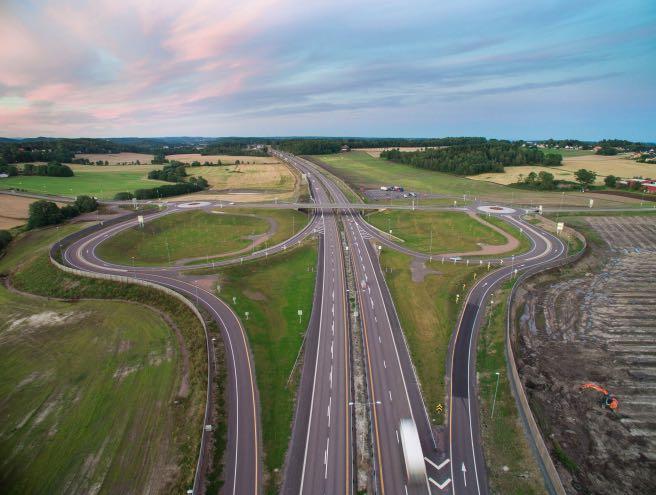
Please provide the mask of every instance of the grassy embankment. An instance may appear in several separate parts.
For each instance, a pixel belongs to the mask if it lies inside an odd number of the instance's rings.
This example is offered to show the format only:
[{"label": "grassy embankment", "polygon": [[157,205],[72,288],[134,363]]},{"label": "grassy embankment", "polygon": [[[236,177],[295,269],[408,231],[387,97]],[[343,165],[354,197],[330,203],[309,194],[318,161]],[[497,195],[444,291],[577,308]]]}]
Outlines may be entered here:
[{"label": "grassy embankment", "polygon": [[275,230],[267,240],[256,249],[281,242],[306,225],[308,220],[305,214],[291,210],[282,210],[237,209],[216,213],[209,213],[200,210],[171,214],[145,224],[144,228],[134,227],[126,230],[102,243],[97,250],[98,255],[105,260],[126,265],[132,264],[134,256],[134,265],[165,265],[181,259],[202,258],[196,262],[202,263],[219,259],[233,252],[247,248],[253,244],[252,237],[266,234],[270,228],[267,218],[271,219],[275,225]]},{"label": "grassy embankment", "polygon": [[[411,191],[462,197],[465,193],[467,198],[474,197],[485,200],[526,204],[556,205],[561,203],[561,192],[527,191],[485,181],[468,179],[464,177],[418,168],[373,157],[364,152],[353,152],[331,155],[322,155],[314,158],[322,161],[328,170],[342,179],[355,190],[366,189],[377,189],[382,185],[400,185]],[[597,206],[623,206],[626,202],[619,198],[607,199],[581,192],[565,192],[565,205],[587,206],[589,199],[594,198]]]},{"label": "grassy embankment", "polygon": [[89,195],[104,199],[112,199],[116,193],[125,191],[132,192],[137,189],[144,188],[150,188],[171,183],[147,179],[148,171],[154,169],[151,165],[119,166],[99,166],[71,165],[76,176],[69,177],[19,176],[6,178],[0,181],[0,188],[4,189],[15,188],[35,193],[66,196]]},{"label": "grassy embankment", "polygon": [[[411,258],[403,254],[383,248],[381,256],[381,264],[385,271],[386,280],[393,297],[400,320],[407,339],[412,359],[416,369],[431,420],[437,425],[443,424],[444,414],[436,412],[436,405],[444,404],[446,363],[449,340],[454,329],[466,292],[474,280],[474,272],[479,277],[486,273],[485,268],[475,267],[468,267],[435,261],[425,266],[434,272],[427,274],[421,282],[412,281]],[[459,304],[455,302],[456,294],[460,294]],[[463,284],[467,285],[463,292]]]},{"label": "grassy embankment", "polygon": [[[505,355],[505,343],[507,300],[512,284],[507,282],[491,296],[494,304],[489,307],[485,323],[481,330],[477,355],[477,364],[479,391],[480,419],[485,457],[491,486],[494,493],[523,495],[546,493],[542,481],[542,476],[534,460],[533,454],[526,438],[514,398],[512,394],[506,370]],[[498,388],[495,402],[495,390],[497,386],[497,372],[499,373]],[[494,416],[492,417],[492,406],[494,406]]]},{"label": "grassy embankment", "polygon": [[[290,381],[290,376],[302,342],[312,307],[315,283],[317,252],[314,242],[308,240],[299,247],[264,260],[219,270],[220,297],[232,306],[244,324],[254,357],[260,399],[266,470],[271,477],[265,493],[276,493],[291,432],[291,425],[297,384],[296,380],[298,369]],[[303,312],[301,323],[297,313],[300,308]],[[235,296],[237,304],[232,304]],[[246,311],[250,315],[245,318]]]},{"label": "grassy embankment", "polygon": [[[192,484],[205,400],[206,359],[202,329],[194,315],[182,304],[150,289],[76,277],[60,272],[49,263],[46,249],[57,238],[77,229],[82,225],[67,225],[59,228],[31,232],[14,241],[0,264],[0,272],[9,275],[14,286],[23,291],[50,297],[124,299],[145,303],[168,315],[165,323],[160,313],[144,306],[115,301],[82,301],[74,303],[31,298],[0,289],[0,303],[11,310],[3,314],[0,354],[5,365],[0,372],[3,399],[0,403],[6,429],[3,433],[3,486],[11,488],[11,493],[87,493],[99,484],[101,491],[120,492],[130,490],[168,493],[188,488]],[[184,342],[184,353],[178,345],[181,338]],[[166,323],[173,325],[178,335]]]}]

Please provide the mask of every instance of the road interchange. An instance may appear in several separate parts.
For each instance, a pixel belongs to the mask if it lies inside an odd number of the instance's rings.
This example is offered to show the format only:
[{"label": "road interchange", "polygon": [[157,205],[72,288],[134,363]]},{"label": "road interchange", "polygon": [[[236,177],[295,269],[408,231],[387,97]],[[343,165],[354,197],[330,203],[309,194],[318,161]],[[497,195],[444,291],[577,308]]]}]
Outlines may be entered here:
[{"label": "road interchange", "polygon": [[[512,265],[498,258],[501,268],[484,277],[470,290],[451,343],[448,375],[450,379],[448,445],[437,445],[399,320],[378,261],[378,252],[371,242],[426,260],[431,256],[415,252],[394,243],[367,223],[335,183],[314,164],[294,156],[279,154],[281,158],[307,175],[316,211],[309,223],[291,238],[274,246],[239,258],[189,266],[161,267],[131,267],[109,263],[96,256],[95,249],[105,239],[135,225],[134,218],[104,227],[67,244],[61,253],[64,263],[79,270],[118,274],[152,282],[176,290],[206,309],[219,324],[227,351],[230,376],[228,387],[229,412],[224,493],[260,493],[262,489],[262,454],[258,399],[252,357],[243,325],[232,309],[213,294],[183,279],[179,274],[187,270],[227,265],[264,257],[284,250],[311,234],[318,233],[320,238],[320,297],[315,297],[315,310],[320,315],[308,329],[308,341],[314,361],[304,366],[302,381],[311,384],[312,394],[303,394],[304,386],[302,382],[282,493],[352,493],[354,488],[350,353],[350,329],[348,320],[347,287],[344,274],[345,252],[353,266],[366,356],[369,397],[372,411],[376,487],[378,493],[488,493],[478,422],[474,357],[476,336],[480,328],[486,300],[491,291],[518,270],[555,264],[565,253],[565,246],[558,238],[540,231],[521,220],[521,210],[503,218],[522,229],[532,242],[531,251],[514,257]],[[429,474],[424,486],[406,486],[397,430],[400,418],[411,417],[417,424]],[[165,210],[146,215],[146,222],[183,210],[171,203]],[[302,464],[292,463],[302,452]]]}]

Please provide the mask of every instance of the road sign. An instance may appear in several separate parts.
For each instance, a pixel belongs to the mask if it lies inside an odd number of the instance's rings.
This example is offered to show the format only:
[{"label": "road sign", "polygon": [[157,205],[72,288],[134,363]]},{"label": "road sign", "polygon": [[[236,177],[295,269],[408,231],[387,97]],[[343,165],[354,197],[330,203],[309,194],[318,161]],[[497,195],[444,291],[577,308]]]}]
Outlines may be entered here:
[{"label": "road sign", "polygon": [[299,309],[298,308],[297,313],[299,317],[299,324],[300,324],[302,319],[303,311],[302,309]]},{"label": "road sign", "polygon": [[589,201],[589,208],[592,208],[594,203],[594,201],[595,200],[591,199]]},{"label": "road sign", "polygon": [[247,310],[245,313],[246,320],[250,319],[249,318],[249,313]]},{"label": "road sign", "polygon": [[556,226],[556,233],[559,234],[563,231],[564,227],[564,222],[558,222]]},{"label": "road sign", "polygon": [[143,215],[140,215],[136,218],[138,219],[138,223],[140,227],[144,227],[144,219]]},{"label": "road sign", "polygon": [[442,413],[443,411],[443,405],[440,403],[438,403],[436,407],[436,412],[438,413]]}]

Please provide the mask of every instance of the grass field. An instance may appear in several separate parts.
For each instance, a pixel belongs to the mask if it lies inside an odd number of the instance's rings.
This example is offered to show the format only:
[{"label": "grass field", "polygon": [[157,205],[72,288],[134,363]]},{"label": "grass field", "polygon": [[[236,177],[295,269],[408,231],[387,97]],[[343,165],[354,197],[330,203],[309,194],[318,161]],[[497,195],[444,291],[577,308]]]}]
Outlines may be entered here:
[{"label": "grass field", "polygon": [[269,230],[269,223],[264,218],[234,214],[216,214],[198,210],[168,215],[147,223],[142,227],[132,227],[108,239],[98,247],[97,252],[101,258],[112,262],[131,265],[133,256],[135,265],[153,265],[166,264],[180,259],[207,256],[214,256],[246,248],[253,243],[248,237],[264,234]]},{"label": "grass field", "polygon": [[89,195],[104,199],[112,199],[117,192],[127,191],[131,192],[140,188],[150,188],[160,185],[167,184],[167,182],[146,179],[147,173],[153,166],[128,165],[124,166],[95,166],[71,165],[76,175],[72,177],[15,176],[0,180],[0,189],[15,188],[35,193],[66,196]]},{"label": "grass field", "polygon": [[74,158],[85,158],[94,163],[98,161],[107,161],[109,165],[128,164],[134,164],[138,161],[142,164],[150,164],[154,156],[150,154],[125,152],[120,153],[106,154],[76,154]]},{"label": "grass field", "polygon": [[[175,337],[159,315],[141,306],[117,302],[82,302],[77,304],[37,301],[10,293],[0,287],[0,305],[11,310],[0,316],[0,395],[1,435],[0,459],[3,493],[90,493],[97,487],[107,494],[129,488],[133,492],[162,491],[158,478],[173,454],[167,439],[172,426],[172,401],[176,393],[178,358]],[[150,445],[161,445],[163,452],[150,449]]]},{"label": "grass field", "polygon": [[[228,212],[211,213],[200,210],[171,214],[145,224],[144,228],[132,227],[108,239],[97,247],[97,254],[104,260],[126,265],[134,264],[143,266],[164,265],[181,260],[202,263],[219,259],[230,253],[248,248],[253,245],[253,239],[268,233],[270,237],[255,247],[256,250],[279,243],[291,236],[307,224],[308,218],[305,214],[292,210],[233,209]],[[273,224],[273,231],[269,222]]]},{"label": "grass field", "polygon": [[11,282],[21,290],[51,297],[80,298],[120,298],[147,303],[168,314],[184,340],[184,358],[177,338],[159,314],[143,306],[117,301],[81,301],[70,303],[28,298],[0,288],[0,302],[6,310],[0,317],[0,357],[5,365],[0,370],[0,410],[3,418],[11,418],[0,425],[2,432],[2,487],[12,487],[8,493],[123,493],[129,489],[138,492],[167,493],[181,490],[190,483],[195,464],[204,400],[204,375],[206,367],[202,329],[192,313],[177,301],[142,287],[80,278],[60,272],[48,262],[47,253],[49,245],[58,238],[82,228],[84,224],[69,224],[62,227],[31,231],[16,239],[0,262],[0,273],[11,273]]},{"label": "grass field", "polygon": [[[520,190],[482,180],[474,180],[467,178],[409,166],[375,158],[363,152],[354,151],[348,153],[317,156],[330,171],[345,180],[354,190],[367,189],[378,189],[381,185],[398,184],[411,191],[456,196],[462,198],[463,194],[472,197],[494,201],[524,204],[538,204],[551,205],[560,204],[561,192],[545,192]],[[587,206],[590,195],[586,193],[574,192],[566,192],[564,204],[575,206]],[[602,199],[600,204],[596,198],[594,203],[599,206],[619,206],[635,202],[626,198],[612,196]]]},{"label": "grass field", "polygon": [[[496,303],[488,310],[487,323],[481,330],[477,355],[477,366],[480,401],[480,420],[486,463],[488,467],[488,475],[493,493],[513,495],[546,494],[540,472],[536,464],[519,418],[516,403],[511,391],[506,371],[505,358],[505,342],[507,299],[510,289],[510,284],[506,283],[503,288],[496,291],[491,298]],[[498,389],[494,400],[497,383],[497,371],[499,374]],[[494,417],[491,416],[494,402]]]},{"label": "grass field", "polygon": [[[220,297],[232,306],[242,320],[247,332],[251,349],[254,355],[261,409],[266,470],[271,476],[265,493],[276,493],[281,473],[274,471],[282,468],[289,440],[297,383],[293,378],[288,387],[288,381],[301,345],[311,311],[315,283],[317,252],[314,242],[307,241],[301,247],[266,260],[232,267],[220,271]],[[297,309],[303,310],[302,323],[298,322]],[[248,320],[244,317],[246,310],[249,314]],[[236,296],[236,304],[231,303]]]},{"label": "grass field", "polygon": [[420,211],[387,210],[368,214],[365,219],[370,223],[387,234],[391,228],[393,235],[404,240],[403,246],[420,252],[429,253],[461,252],[476,251],[482,247],[478,243],[490,245],[502,245],[506,243],[506,239],[499,233],[484,225],[464,213],[444,211],[440,212]]},{"label": "grass field", "polygon": [[[474,273],[482,273],[480,268],[468,267],[439,262],[427,263],[426,267],[434,272],[425,276],[422,281],[413,281],[411,265],[412,259],[404,254],[383,248],[381,256],[381,265],[385,270],[385,276],[393,298],[409,347],[412,360],[415,366],[431,421],[436,425],[442,425],[445,414],[436,412],[436,406],[440,404],[444,405],[446,361],[449,339],[455,327],[464,294],[462,287],[463,283],[468,286],[472,283]],[[455,294],[460,294],[460,304],[455,303]]]}]

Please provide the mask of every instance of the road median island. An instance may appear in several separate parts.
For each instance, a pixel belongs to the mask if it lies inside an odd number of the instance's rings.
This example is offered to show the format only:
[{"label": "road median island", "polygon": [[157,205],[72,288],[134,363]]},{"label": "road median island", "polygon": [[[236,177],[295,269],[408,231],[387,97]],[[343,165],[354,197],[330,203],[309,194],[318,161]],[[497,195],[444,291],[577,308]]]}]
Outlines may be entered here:
[{"label": "road median island", "polygon": [[265,493],[277,493],[282,479],[282,472],[290,437],[301,367],[299,355],[311,312],[314,296],[317,259],[316,241],[309,239],[290,249],[262,259],[219,269],[202,269],[185,272],[186,277],[202,277],[235,312],[243,323],[254,358],[256,378],[259,390],[265,470]]},{"label": "road median island", "polygon": [[[84,299],[109,299],[140,303],[155,309],[169,322],[167,333],[171,355],[153,362],[165,363],[171,378],[177,385],[174,399],[162,401],[163,413],[157,416],[169,419],[154,423],[148,418],[131,423],[136,430],[130,434],[136,439],[143,430],[157,432],[160,427],[163,437],[156,441],[122,443],[117,455],[131,466],[124,468],[126,472],[143,468],[143,462],[157,458],[157,483],[142,470],[133,476],[135,480],[140,480],[156,493],[166,493],[185,490],[193,485],[197,465],[204,407],[206,399],[207,359],[202,325],[193,311],[176,298],[165,296],[151,288],[81,277],[59,270],[51,263],[47,249],[50,242],[67,232],[73,232],[81,227],[68,225],[61,228],[30,232],[16,240],[6,258],[2,260],[1,269],[7,273],[11,284],[19,290],[49,298],[61,298],[71,301],[81,301],[78,305],[97,305],[101,303]],[[126,375],[129,384],[144,373],[152,379],[159,376],[157,371],[153,374],[145,364],[126,367],[120,376]],[[109,487],[127,478],[123,476],[110,477],[102,481]],[[148,396],[145,390],[136,395],[137,399],[130,399],[130,404],[137,404]],[[125,303],[110,301],[107,307],[116,307],[118,314]],[[141,322],[128,317],[126,327],[141,326]],[[93,428],[97,418],[94,414],[90,419],[89,427]],[[126,313],[136,315],[142,310],[133,308]],[[144,403],[138,410],[148,411]],[[160,476],[163,469],[168,473],[165,477]],[[138,456],[140,461],[136,463],[132,456]],[[185,363],[189,370],[184,374]],[[146,359],[155,359],[154,355]]]}]

